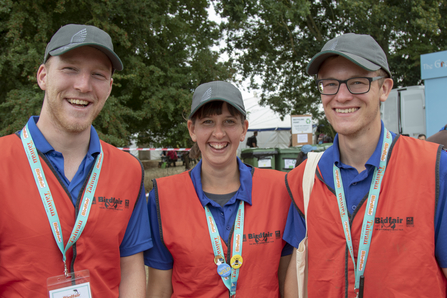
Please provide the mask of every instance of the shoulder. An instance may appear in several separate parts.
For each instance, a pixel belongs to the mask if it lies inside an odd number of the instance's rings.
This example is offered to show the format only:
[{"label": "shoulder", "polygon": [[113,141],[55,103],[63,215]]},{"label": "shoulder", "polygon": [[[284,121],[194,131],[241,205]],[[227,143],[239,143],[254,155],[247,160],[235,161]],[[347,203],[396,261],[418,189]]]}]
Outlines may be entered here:
[{"label": "shoulder", "polygon": [[115,166],[123,170],[127,170],[138,171],[142,173],[144,172],[143,166],[139,159],[127,152],[121,150],[112,145],[109,144],[100,140],[101,144],[104,154],[104,162],[112,166]]},{"label": "shoulder", "polygon": [[104,152],[112,155],[116,158],[125,160],[131,162],[139,162],[138,158],[137,158],[128,152],[121,150],[112,145],[105,142],[101,140],[100,142]]},{"label": "shoulder", "polygon": [[266,169],[254,168],[253,179],[268,179],[274,181],[279,180],[284,181],[284,176],[285,178],[286,173],[281,171],[270,169]]},{"label": "shoulder", "polygon": [[0,143],[4,143],[2,144],[14,142],[16,141],[19,141],[20,139],[19,135],[15,134],[11,134],[4,136],[0,137]]},{"label": "shoulder", "polygon": [[439,150],[440,145],[436,143],[429,142],[424,140],[419,140],[411,137],[405,136],[398,136],[398,138],[395,143],[393,150],[400,150],[408,152],[412,151],[420,155],[421,159],[424,155],[424,153],[435,152]]},{"label": "shoulder", "polygon": [[19,136],[15,134],[11,134],[6,136],[0,137],[0,148],[2,148],[2,159],[9,159],[10,157],[15,155],[20,152],[24,154],[24,150],[19,151],[21,150],[18,148],[22,147],[21,140]]},{"label": "shoulder", "polygon": [[155,181],[158,185],[165,184],[178,184],[181,182],[191,181],[191,178],[189,174],[189,170],[178,174],[167,176],[159,178],[156,178]]}]

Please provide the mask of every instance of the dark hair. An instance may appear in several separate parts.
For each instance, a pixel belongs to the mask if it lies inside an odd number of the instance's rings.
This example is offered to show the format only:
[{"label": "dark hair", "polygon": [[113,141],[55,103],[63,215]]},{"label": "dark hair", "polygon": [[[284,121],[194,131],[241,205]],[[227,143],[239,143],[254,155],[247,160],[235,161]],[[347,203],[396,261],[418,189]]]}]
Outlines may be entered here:
[{"label": "dark hair", "polygon": [[296,161],[295,168],[299,166],[304,160],[304,159],[307,155],[307,154],[301,151],[298,154]]},{"label": "dark hair", "polygon": [[[194,124],[196,119],[199,119],[213,115],[221,115],[222,113],[222,109],[224,101],[217,100],[219,101],[212,101],[205,104],[201,107],[192,115],[190,119]],[[229,113],[233,116],[240,116],[242,122],[244,122],[246,118],[246,116],[240,113],[236,108],[229,104],[227,104],[227,106]]]}]

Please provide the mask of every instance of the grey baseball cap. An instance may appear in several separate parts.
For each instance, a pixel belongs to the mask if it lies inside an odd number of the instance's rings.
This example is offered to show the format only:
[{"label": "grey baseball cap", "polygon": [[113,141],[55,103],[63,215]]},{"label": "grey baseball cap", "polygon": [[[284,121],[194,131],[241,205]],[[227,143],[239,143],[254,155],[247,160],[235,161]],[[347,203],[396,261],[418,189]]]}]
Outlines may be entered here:
[{"label": "grey baseball cap", "polygon": [[191,108],[191,112],[188,118],[191,118],[196,111],[202,106],[207,103],[213,101],[223,101],[231,105],[237,109],[241,113],[245,116],[246,114],[245,108],[241,92],[235,86],[230,83],[221,81],[214,81],[199,85],[196,89],[193,95],[192,103]]},{"label": "grey baseball cap", "polygon": [[307,72],[309,75],[313,75],[317,74],[322,63],[328,58],[335,55],[339,55],[347,59],[361,67],[369,71],[375,71],[381,68],[388,73],[391,79],[391,73],[388,64],[386,54],[377,42],[369,35],[356,34],[352,33],[348,33],[329,40],[324,46],[321,51],[314,56],[307,67]]},{"label": "grey baseball cap", "polygon": [[106,32],[94,26],[73,24],[69,24],[60,28],[53,36],[47,45],[44,58],[44,64],[50,56],[56,56],[61,55],[69,51],[82,46],[90,46],[96,48],[104,53],[111,60],[113,69],[121,71],[123,69],[123,65],[119,57],[113,50],[113,46],[111,38]]}]

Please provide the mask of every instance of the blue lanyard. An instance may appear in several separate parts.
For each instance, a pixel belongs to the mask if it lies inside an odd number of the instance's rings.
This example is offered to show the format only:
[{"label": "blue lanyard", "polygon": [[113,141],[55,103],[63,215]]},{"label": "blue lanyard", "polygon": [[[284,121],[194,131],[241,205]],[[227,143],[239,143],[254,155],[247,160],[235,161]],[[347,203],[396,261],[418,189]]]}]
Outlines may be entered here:
[{"label": "blue lanyard", "polygon": [[65,276],[69,277],[68,270],[66,264],[66,252],[79,238],[83,231],[87,222],[93,199],[101,170],[103,158],[103,151],[101,146],[100,154],[91,173],[81,204],[81,208],[69,239],[65,247],[62,233],[62,229],[54,201],[50,190],[35,146],[27,125],[22,129],[21,138],[31,169],[47,215],[54,238],[63,256],[64,270]]},{"label": "blue lanyard", "polygon": [[210,236],[215,258],[214,259],[217,266],[217,271],[225,285],[230,290],[230,296],[236,295],[236,290],[239,273],[239,269],[242,265],[243,261],[242,256],[243,232],[244,224],[244,201],[240,201],[235,222],[233,240],[232,257],[230,261],[230,265],[226,264],[222,247],[221,240],[215,221],[212,214],[207,206],[205,206],[205,212]]},{"label": "blue lanyard", "polygon": [[387,166],[387,155],[392,141],[390,132],[385,127],[384,132],[379,168],[375,168],[374,173],[369,192],[367,203],[363,220],[360,240],[357,257],[358,263],[355,262],[349,220],[347,213],[347,208],[340,170],[334,164],[333,169],[334,183],[341,219],[346,241],[355,270],[355,286],[354,290],[359,291],[360,276],[364,275],[367,260],[370,247],[374,224],[375,215],[377,208],[382,180]]}]

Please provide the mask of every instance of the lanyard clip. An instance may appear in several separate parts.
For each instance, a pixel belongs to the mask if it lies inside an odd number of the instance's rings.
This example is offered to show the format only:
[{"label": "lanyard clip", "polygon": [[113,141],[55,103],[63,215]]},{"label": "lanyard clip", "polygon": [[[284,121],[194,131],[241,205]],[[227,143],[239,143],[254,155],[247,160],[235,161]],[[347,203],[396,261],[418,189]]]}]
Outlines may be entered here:
[{"label": "lanyard clip", "polygon": [[68,274],[68,270],[65,260],[64,263],[64,274],[66,278],[70,278],[71,277],[69,273]]}]

